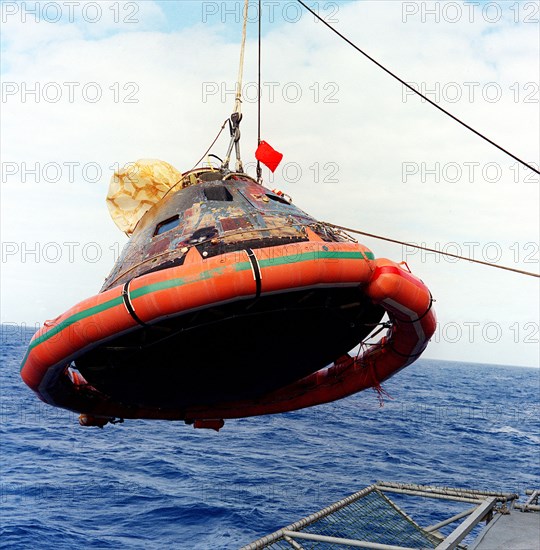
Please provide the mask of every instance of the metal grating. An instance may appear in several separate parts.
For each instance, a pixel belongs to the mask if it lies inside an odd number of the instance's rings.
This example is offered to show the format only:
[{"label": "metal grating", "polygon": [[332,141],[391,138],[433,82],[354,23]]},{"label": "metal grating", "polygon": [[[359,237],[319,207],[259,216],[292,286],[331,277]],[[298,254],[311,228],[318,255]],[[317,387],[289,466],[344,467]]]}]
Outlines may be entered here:
[{"label": "metal grating", "polygon": [[[360,541],[368,541],[373,543],[418,548],[435,548],[441,540],[423,530],[402,512],[378,490],[373,490],[360,498],[343,506],[297,530],[297,532]],[[336,549],[336,545],[328,542],[296,539],[291,541],[284,533],[279,539],[256,547],[274,550],[288,550],[301,548],[305,550],[325,550]],[[339,548],[346,549],[359,548],[340,543]]]},{"label": "metal grating", "polygon": [[[460,543],[482,521],[490,521],[494,513],[508,513],[507,505],[512,506],[518,495],[514,493],[498,493],[473,490],[387,482],[381,481],[347,497],[307,517],[245,546],[240,550],[330,550],[360,548],[382,550],[408,550],[434,548],[441,550],[464,548]],[[462,511],[434,525],[422,528],[386,496],[387,492],[405,494],[411,496],[475,504],[472,508]],[[463,520],[452,532],[445,536],[437,531],[442,527],[453,524]]]}]

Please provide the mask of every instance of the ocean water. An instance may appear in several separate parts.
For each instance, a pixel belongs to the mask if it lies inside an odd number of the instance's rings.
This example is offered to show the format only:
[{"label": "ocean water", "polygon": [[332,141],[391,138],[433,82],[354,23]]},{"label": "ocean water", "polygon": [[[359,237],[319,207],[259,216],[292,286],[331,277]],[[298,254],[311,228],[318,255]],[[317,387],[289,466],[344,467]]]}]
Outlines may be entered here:
[{"label": "ocean water", "polygon": [[[525,493],[525,488],[540,487],[540,369],[419,360],[383,385],[392,397],[381,408],[375,393],[369,390],[336,403],[286,414],[229,421],[220,432],[197,430],[178,422],[131,421],[102,429],[79,427],[76,415],[41,403],[19,378],[19,365],[32,332],[4,331],[1,344],[1,419],[0,547],[13,549],[148,548],[216,549],[236,548],[305,516],[377,480],[396,481]],[[434,523],[444,517],[444,505],[436,501],[424,502],[422,523]]]}]

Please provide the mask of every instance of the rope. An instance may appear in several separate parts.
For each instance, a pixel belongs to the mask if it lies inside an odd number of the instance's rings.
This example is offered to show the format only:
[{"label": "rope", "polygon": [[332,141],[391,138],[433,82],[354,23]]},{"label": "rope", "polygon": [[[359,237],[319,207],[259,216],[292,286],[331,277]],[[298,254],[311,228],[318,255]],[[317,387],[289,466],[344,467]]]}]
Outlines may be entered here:
[{"label": "rope", "polygon": [[469,130],[495,147],[534,172],[540,175],[540,171],[510,152],[464,122],[434,102],[399,77],[361,49],[355,44],[347,38],[321,17],[301,0],[297,0],[304,8],[314,15],[317,19],[323,23],[331,30],[355,49],[395,79],[419,96],[448,116]]},{"label": "rope", "polygon": [[245,47],[247,28],[249,0],[245,0],[243,14],[243,23],[239,67],[236,85],[235,104],[234,110],[229,120],[230,133],[231,137],[230,143],[224,160],[221,167],[222,170],[229,170],[229,164],[233,148],[235,149],[236,159],[236,164],[235,171],[241,173],[244,171],[241,159],[240,146],[240,123],[242,119],[241,107],[242,101],[242,84],[244,64]]},{"label": "rope", "polygon": [[[261,0],[258,0],[258,94],[257,98],[258,108],[258,133],[257,144],[260,145],[261,141],[261,20],[262,18],[261,13],[262,11]],[[260,185],[262,182],[262,171],[261,164],[259,160],[257,160],[257,166],[256,170],[257,174],[257,181]]]},{"label": "rope", "polygon": [[241,105],[242,101],[241,97],[242,93],[242,85],[244,62],[245,47],[247,28],[248,10],[249,4],[249,0],[245,0],[243,14],[243,21],[242,38],[240,54],[240,58],[236,89],[235,107],[234,112],[237,113],[241,113]]},{"label": "rope", "polygon": [[471,261],[469,262],[485,265],[491,267],[509,271],[533,277],[540,278],[540,275],[536,273],[525,271],[510,267],[483,261],[468,257],[466,257],[426,247],[412,243],[401,241],[387,237],[382,236],[336,225],[326,222],[321,222],[321,224],[337,229],[385,241],[407,246],[414,248],[431,252],[441,255],[452,257],[457,259]]}]

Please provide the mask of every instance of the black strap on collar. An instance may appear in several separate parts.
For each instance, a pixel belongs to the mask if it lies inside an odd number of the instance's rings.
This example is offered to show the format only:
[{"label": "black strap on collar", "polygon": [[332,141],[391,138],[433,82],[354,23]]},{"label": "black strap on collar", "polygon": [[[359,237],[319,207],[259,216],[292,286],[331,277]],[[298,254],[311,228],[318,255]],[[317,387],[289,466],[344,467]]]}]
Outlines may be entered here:
[{"label": "black strap on collar", "polygon": [[260,268],[257,257],[251,248],[247,248],[246,251],[250,260],[256,284],[256,298],[260,297],[262,288],[261,281],[261,275]]},{"label": "black strap on collar", "polygon": [[134,320],[140,325],[145,327],[150,326],[141,320],[138,316],[135,311],[129,295],[129,288],[131,281],[131,279],[125,283],[122,291],[122,295],[123,301],[127,311]]}]

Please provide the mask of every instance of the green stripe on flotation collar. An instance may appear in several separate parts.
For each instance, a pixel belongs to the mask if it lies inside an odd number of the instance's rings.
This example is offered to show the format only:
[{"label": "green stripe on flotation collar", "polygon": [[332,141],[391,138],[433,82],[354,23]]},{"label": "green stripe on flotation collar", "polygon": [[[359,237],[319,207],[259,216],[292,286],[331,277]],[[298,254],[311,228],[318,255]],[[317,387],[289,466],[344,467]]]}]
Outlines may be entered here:
[{"label": "green stripe on flotation collar", "polygon": [[96,314],[121,304],[123,303],[123,297],[119,296],[101,304],[92,307],[73,315],[62,321],[45,333],[30,342],[28,349],[22,361],[21,368],[23,367],[31,350],[43,342],[51,338],[78,321]]},{"label": "green stripe on flotation collar", "polygon": [[[374,260],[374,255],[370,252],[364,252],[350,251],[346,252],[327,250],[312,251],[284,256],[279,256],[259,260],[259,265],[263,268],[314,260],[351,259],[361,259]],[[62,321],[57,325],[31,342],[21,364],[21,370],[24,365],[30,352],[37,346],[61,332],[76,322],[122,304],[123,302],[122,295],[108,301],[75,314]],[[180,277],[146,285],[134,290],[130,294],[131,300],[155,292],[207,280],[223,272],[225,266],[218,267],[201,272],[197,278]],[[251,269],[251,265],[249,261],[234,263],[234,270],[239,272]],[[258,252],[266,249],[257,249]]]},{"label": "green stripe on flotation collar", "polygon": [[[373,253],[353,252],[328,251],[320,250],[312,252],[294,254],[286,256],[263,259],[259,259],[259,264],[262,268],[313,260],[358,259],[374,259]],[[256,249],[255,253],[259,252]]]}]

